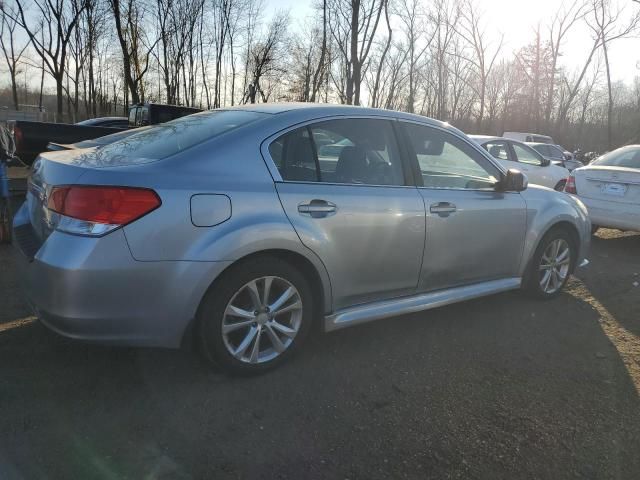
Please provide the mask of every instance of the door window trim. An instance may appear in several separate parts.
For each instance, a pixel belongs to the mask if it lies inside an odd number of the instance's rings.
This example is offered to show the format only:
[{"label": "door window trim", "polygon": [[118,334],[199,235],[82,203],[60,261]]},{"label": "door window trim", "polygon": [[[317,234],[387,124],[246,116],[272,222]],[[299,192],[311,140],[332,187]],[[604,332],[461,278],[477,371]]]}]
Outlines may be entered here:
[{"label": "door window trim", "polygon": [[[395,117],[384,115],[328,115],[330,116],[319,117],[292,125],[277,132],[264,139],[261,143],[260,148],[260,152],[275,183],[283,183],[338,186],[364,187],[403,188],[416,188],[415,181],[407,170],[407,162],[404,154],[405,148],[401,143],[396,126],[398,119]],[[404,185],[385,185],[354,183],[341,183],[321,181],[313,181],[287,180],[283,179],[270,153],[269,148],[274,141],[291,132],[299,129],[306,128],[311,134],[311,127],[315,124],[338,120],[359,120],[357,119],[386,121],[390,124],[399,155],[400,165],[403,171]],[[314,152],[317,172],[319,172],[319,162],[315,142],[311,136]]]}]

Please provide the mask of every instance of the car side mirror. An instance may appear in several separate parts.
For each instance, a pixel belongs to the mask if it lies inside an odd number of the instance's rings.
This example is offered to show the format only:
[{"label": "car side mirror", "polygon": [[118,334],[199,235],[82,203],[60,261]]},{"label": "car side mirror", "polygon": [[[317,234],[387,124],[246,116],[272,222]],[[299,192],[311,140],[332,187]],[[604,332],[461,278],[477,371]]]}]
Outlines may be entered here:
[{"label": "car side mirror", "polygon": [[528,181],[526,177],[523,173],[516,169],[509,169],[506,174],[498,184],[498,190],[506,192],[518,192],[522,191],[526,189],[528,185]]},{"label": "car side mirror", "polygon": [[542,166],[545,167],[549,165],[550,165],[551,161],[547,158],[543,158],[542,161]]}]

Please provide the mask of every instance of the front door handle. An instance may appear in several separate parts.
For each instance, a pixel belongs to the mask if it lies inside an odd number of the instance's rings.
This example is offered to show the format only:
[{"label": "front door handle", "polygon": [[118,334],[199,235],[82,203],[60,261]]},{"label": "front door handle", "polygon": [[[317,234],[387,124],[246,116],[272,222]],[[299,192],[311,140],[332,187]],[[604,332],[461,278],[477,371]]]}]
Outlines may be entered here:
[{"label": "front door handle", "polygon": [[456,211],[456,206],[448,202],[439,202],[430,205],[430,212],[440,214],[447,214],[452,213]]},{"label": "front door handle", "polygon": [[298,205],[298,212],[303,215],[308,215],[314,218],[320,218],[328,216],[334,214],[337,210],[336,205],[330,202],[323,200],[315,199],[307,203],[302,203]]}]

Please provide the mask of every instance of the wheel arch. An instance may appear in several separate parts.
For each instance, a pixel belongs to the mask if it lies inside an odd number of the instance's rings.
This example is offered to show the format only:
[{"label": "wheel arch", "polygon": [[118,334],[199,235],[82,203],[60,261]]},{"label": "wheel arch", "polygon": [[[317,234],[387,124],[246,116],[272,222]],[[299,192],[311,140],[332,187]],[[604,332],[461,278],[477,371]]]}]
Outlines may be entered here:
[{"label": "wheel arch", "polygon": [[196,309],[196,313],[189,322],[183,333],[181,345],[186,346],[192,344],[195,325],[198,311],[206,294],[225,278],[226,274],[232,269],[241,267],[242,264],[252,262],[259,258],[267,257],[276,258],[286,262],[300,270],[309,281],[313,292],[320,296],[320,301],[314,303],[315,316],[314,321],[320,323],[324,315],[331,312],[332,301],[330,280],[325,268],[318,259],[312,259],[299,252],[284,248],[267,248],[248,253],[238,258],[229,264],[212,279],[200,297]]}]

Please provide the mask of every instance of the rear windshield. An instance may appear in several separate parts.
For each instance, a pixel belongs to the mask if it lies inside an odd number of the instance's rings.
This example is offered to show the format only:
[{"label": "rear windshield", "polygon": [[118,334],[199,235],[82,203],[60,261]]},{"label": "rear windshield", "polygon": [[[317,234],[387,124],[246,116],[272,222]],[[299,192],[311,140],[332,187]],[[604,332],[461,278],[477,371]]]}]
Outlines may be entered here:
[{"label": "rear windshield", "polygon": [[592,165],[607,166],[611,166],[633,168],[640,169],[640,147],[624,147],[608,153],[600,157],[592,162]]},{"label": "rear windshield", "polygon": [[147,127],[143,127],[126,130],[116,133],[107,135],[93,139],[80,141],[73,144],[76,149],[88,148],[110,144],[123,139],[152,128],[148,126]]},{"label": "rear windshield", "polygon": [[110,144],[81,156],[75,161],[96,166],[120,166],[141,164],[163,159],[171,156],[217,136],[267,116],[263,113],[233,110],[217,110],[199,113],[187,116],[162,124]]}]

